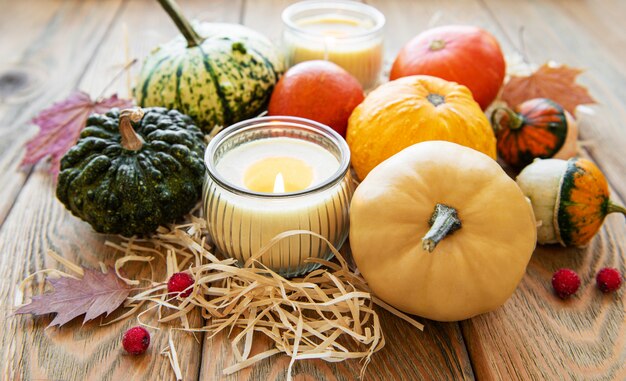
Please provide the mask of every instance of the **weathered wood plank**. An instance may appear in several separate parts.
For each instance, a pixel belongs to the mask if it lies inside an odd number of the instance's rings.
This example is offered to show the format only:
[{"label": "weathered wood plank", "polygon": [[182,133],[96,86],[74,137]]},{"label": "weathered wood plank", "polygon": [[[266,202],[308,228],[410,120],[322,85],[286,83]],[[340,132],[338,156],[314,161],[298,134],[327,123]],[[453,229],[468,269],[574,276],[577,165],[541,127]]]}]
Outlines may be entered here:
[{"label": "weathered wood plank", "polygon": [[[0,290],[3,300],[12,300],[0,310],[0,329],[4,334],[0,339],[0,346],[3,356],[1,379],[60,379],[67,380],[90,379],[115,380],[119,379],[146,380],[174,378],[168,360],[158,354],[167,344],[167,330],[151,330],[152,343],[148,354],[137,357],[126,355],[121,347],[121,336],[127,328],[138,323],[133,319],[100,328],[97,322],[89,323],[82,327],[79,320],[60,328],[44,329],[51,319],[34,319],[28,316],[9,317],[15,302],[25,301],[25,297],[37,290],[29,286],[25,296],[19,295],[16,288],[20,280],[29,274],[42,268],[59,267],[43,254],[49,248],[74,262],[93,267],[100,261],[112,264],[116,255],[103,244],[106,237],[95,233],[87,224],[72,216],[54,197],[54,181],[45,173],[36,169],[22,190],[6,222],[0,230],[0,269],[3,280]],[[105,38],[98,41],[99,50],[87,69],[66,64],[65,69],[81,80],[78,87],[97,95],[128,58],[124,54],[125,24],[128,36],[130,56],[140,58],[157,44],[169,40],[176,33],[173,25],[156,2],[145,0],[127,2],[109,29]],[[199,370],[202,335],[175,333],[174,340],[185,380],[197,379]],[[201,1],[181,2],[189,14],[216,20],[238,16],[239,4],[226,1],[209,5]],[[92,14],[102,14],[110,4],[90,4]],[[127,271],[150,275],[147,266],[128,266]],[[75,13],[73,17],[82,18],[84,23],[95,23],[90,14]],[[121,80],[112,87],[112,91],[119,90],[122,95],[126,90],[125,80]],[[153,264],[158,276],[163,277],[165,272],[164,262]],[[198,313],[191,318],[191,325],[200,325],[202,321]],[[81,26],[82,30],[89,30],[88,26]],[[78,72],[85,72],[84,76],[78,76]]]},{"label": "weathered wood plank", "polygon": [[[60,328],[46,328],[52,318],[34,318],[30,316],[11,316],[14,303],[25,302],[28,295],[41,292],[43,285],[28,287],[24,296],[19,293],[17,287],[22,278],[42,268],[60,267],[44,254],[50,248],[73,262],[96,268],[99,260],[111,264],[116,256],[103,244],[105,237],[94,233],[89,226],[70,215],[48,191],[54,184],[49,175],[35,171],[19,196],[14,209],[0,231],[0,264],[3,280],[0,289],[1,300],[12,301],[0,308],[0,346],[3,358],[0,378],[8,380],[54,379],[63,380],[84,380],[91,379],[116,380],[128,378],[135,380],[153,380],[162,375],[172,375],[167,359],[158,354],[167,344],[167,330],[151,330],[152,342],[147,355],[134,357],[126,354],[121,347],[121,338],[126,329],[138,323],[133,319],[100,328],[98,320],[81,326],[80,318]],[[179,355],[191,364],[198,364],[199,346],[191,336],[177,334],[175,342]],[[189,366],[184,368],[186,379],[196,379],[197,367]],[[163,274],[164,262],[158,261],[154,265]],[[144,269],[141,274],[149,277],[149,269]],[[190,324],[200,324],[197,316]],[[132,274],[134,269],[129,266],[128,271]]]},{"label": "weathered wood plank", "polygon": [[[481,379],[587,379],[616,380],[626,378],[626,316],[623,291],[615,295],[604,295],[595,288],[595,274],[603,267],[617,267],[623,274],[626,270],[623,216],[611,215],[598,235],[586,249],[539,246],[535,252],[520,286],[511,299],[497,311],[462,322],[462,327],[476,376]],[[621,145],[625,142],[626,134],[622,122],[626,109],[623,94],[625,84],[623,58],[626,47],[625,32],[617,22],[619,2],[566,2],[558,1],[536,2],[494,1],[486,0],[486,6],[502,28],[498,33],[505,51],[511,52],[518,43],[519,28],[524,27],[526,53],[531,61],[540,63],[550,59],[589,70],[581,78],[581,82],[588,86],[600,104],[591,108],[593,115],[580,113],[582,138],[590,141],[581,154],[591,155],[604,171],[617,193],[624,194],[626,183],[622,178],[626,163],[622,160]],[[562,301],[553,295],[550,279],[554,271],[562,267],[572,268],[581,276],[582,284],[578,294],[570,300]],[[617,203],[625,199],[616,195]]]},{"label": "weathered wood plank", "polygon": [[[5,28],[16,28],[6,32],[5,36],[21,35],[22,27],[30,25],[23,20],[28,18],[27,14],[32,13],[36,19],[46,23],[44,28],[34,27],[36,34],[24,32],[25,39],[15,38],[26,46],[19,57],[12,56],[12,60],[29,62],[43,67],[48,75],[42,91],[35,99],[24,103],[8,106],[0,114],[0,182],[3,186],[0,207],[0,225],[4,221],[29,173],[19,170],[19,164],[24,152],[22,148],[26,141],[36,133],[37,127],[30,124],[29,120],[39,111],[53,102],[61,99],[76,87],[88,62],[92,59],[121,5],[121,0],[111,0],[105,1],[90,0],[59,3],[58,9],[51,15],[39,1],[21,1],[18,6],[21,23],[7,23]],[[4,14],[13,14],[10,10]],[[57,3],[52,3],[53,9]]]},{"label": "weathered wood plank", "polygon": [[[458,323],[438,323],[420,319],[426,326],[422,332],[383,310],[377,308],[386,342],[385,347],[374,355],[366,370],[365,379],[381,381],[394,380],[451,380],[474,379],[465,346],[457,344],[463,341]],[[290,359],[287,355],[276,355],[229,376],[222,375],[223,369],[236,363],[226,333],[221,333],[214,338],[206,340],[203,352],[203,362],[200,379],[221,380],[261,380],[276,381],[285,379]],[[348,381],[358,379],[361,370],[362,362],[351,360],[335,363],[330,363],[320,360],[296,361],[292,373],[295,380],[331,380]],[[271,348],[270,343],[263,337],[256,337],[251,354],[256,354]]]},{"label": "weathered wood plank", "polygon": [[247,1],[243,7],[242,24],[254,29],[260,31],[269,38],[274,43],[280,47],[283,27],[281,15],[283,10],[291,4],[298,2],[298,0],[266,0],[264,1]]},{"label": "weathered wood plank", "polygon": [[[0,5],[5,11],[0,13],[0,35],[4,36],[0,49],[0,121],[3,117],[5,112],[9,109],[16,106],[15,101],[16,92],[20,92],[28,83],[29,78],[18,77],[16,81],[22,81],[21,86],[15,82],[15,72],[11,69],[22,69],[25,64],[30,64],[31,55],[33,51],[31,47],[38,44],[45,32],[51,30],[56,16],[62,7],[62,2],[51,2],[45,7],[34,9],[31,2],[13,2],[3,1]],[[29,20],[28,24],[23,20]],[[0,129],[4,128],[0,124]]]},{"label": "weathered wood plank", "polygon": [[[608,219],[600,233],[586,249],[568,249],[551,246],[538,247],[532,258],[524,278],[515,294],[505,305],[496,311],[462,322],[462,327],[476,376],[484,380],[499,379],[517,380],[540,379],[591,379],[614,380],[623,379],[626,375],[626,316],[623,291],[615,295],[604,295],[595,287],[595,276],[598,270],[604,267],[617,267],[623,272],[626,267],[623,238],[624,227],[621,218],[614,216]],[[562,301],[553,294],[550,280],[553,272],[562,267],[572,268],[581,278],[581,289],[571,300]]]}]

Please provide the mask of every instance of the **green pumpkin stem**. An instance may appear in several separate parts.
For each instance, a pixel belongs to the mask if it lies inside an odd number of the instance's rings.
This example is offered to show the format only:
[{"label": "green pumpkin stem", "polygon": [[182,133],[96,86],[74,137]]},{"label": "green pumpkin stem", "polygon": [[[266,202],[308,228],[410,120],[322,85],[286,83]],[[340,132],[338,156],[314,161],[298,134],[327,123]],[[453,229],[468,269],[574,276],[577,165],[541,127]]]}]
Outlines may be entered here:
[{"label": "green pumpkin stem", "polygon": [[179,30],[183,35],[187,41],[188,45],[186,46],[189,48],[193,47],[198,46],[202,43],[204,39],[199,35],[191,25],[187,19],[183,14],[178,5],[174,0],[158,0],[158,1],[176,25]]},{"label": "green pumpkin stem", "polygon": [[607,210],[607,214],[614,213],[621,213],[626,216],[626,208],[620,205],[616,204],[610,201],[608,201]]},{"label": "green pumpkin stem", "polygon": [[123,148],[128,150],[137,151],[141,149],[143,145],[143,141],[139,135],[134,130],[131,121],[137,123],[143,118],[144,112],[141,108],[136,108],[132,109],[125,109],[120,112],[119,123],[119,130],[121,137],[121,144]]},{"label": "green pumpkin stem", "polygon": [[[491,123],[493,128],[496,132],[504,127],[508,128],[512,130],[516,130],[520,128],[524,125],[524,118],[520,115],[514,111],[509,108],[505,107],[501,107],[494,110],[491,115]],[[501,117],[503,113],[507,115],[509,119],[505,127],[501,125],[502,119]]]},{"label": "green pumpkin stem", "polygon": [[429,221],[430,229],[422,239],[422,245],[423,249],[429,252],[432,252],[440,241],[448,235],[461,228],[462,225],[457,213],[456,209],[443,204],[437,203],[433,213]]}]

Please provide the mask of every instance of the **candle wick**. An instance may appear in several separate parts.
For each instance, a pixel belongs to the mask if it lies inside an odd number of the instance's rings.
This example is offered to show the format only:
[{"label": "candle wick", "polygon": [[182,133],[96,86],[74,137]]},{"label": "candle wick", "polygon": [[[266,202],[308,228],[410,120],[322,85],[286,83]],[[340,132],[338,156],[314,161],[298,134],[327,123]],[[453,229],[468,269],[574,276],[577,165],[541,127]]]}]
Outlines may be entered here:
[{"label": "candle wick", "polygon": [[282,173],[279,172],[276,176],[274,182],[273,193],[283,193],[285,192],[285,188],[284,179]]}]

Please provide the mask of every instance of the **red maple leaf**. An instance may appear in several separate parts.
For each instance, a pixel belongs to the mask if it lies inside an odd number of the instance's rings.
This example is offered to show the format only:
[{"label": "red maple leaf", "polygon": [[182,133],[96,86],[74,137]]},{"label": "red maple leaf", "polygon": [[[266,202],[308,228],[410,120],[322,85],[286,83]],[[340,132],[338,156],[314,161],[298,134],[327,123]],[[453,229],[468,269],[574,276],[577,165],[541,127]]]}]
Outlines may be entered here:
[{"label": "red maple leaf", "polygon": [[538,68],[535,72],[527,76],[513,76],[505,85],[502,92],[501,99],[513,107],[518,105],[527,100],[538,98],[548,98],[559,104],[573,115],[576,108],[579,104],[586,104],[595,103],[595,101],[590,95],[586,88],[576,83],[577,76],[582,73],[581,69],[574,68],[564,65],[555,67],[545,64]]},{"label": "red maple leaf", "polygon": [[14,314],[24,314],[31,313],[37,315],[56,313],[55,317],[48,327],[56,325],[62,326],[79,315],[85,315],[83,323],[92,320],[105,313],[107,316],[119,307],[127,298],[131,290],[127,284],[119,278],[111,268],[106,274],[95,270],[83,267],[84,275],[82,279],[76,279],[68,277],[63,277],[56,279],[52,278],[48,279],[54,290],[32,298],[31,303],[20,307]]},{"label": "red maple leaf", "polygon": [[85,127],[87,118],[93,113],[104,113],[113,107],[126,108],[133,106],[133,100],[119,99],[116,94],[108,98],[104,98],[93,101],[88,94],[81,91],[76,91],[68,96],[65,100],[58,102],[43,110],[31,121],[40,127],[39,133],[32,139],[27,142],[26,147],[27,151],[20,165],[34,165],[44,158],[50,156],[51,160],[50,173],[57,175],[60,168],[60,161],[63,156],[77,141],[81,130]]}]

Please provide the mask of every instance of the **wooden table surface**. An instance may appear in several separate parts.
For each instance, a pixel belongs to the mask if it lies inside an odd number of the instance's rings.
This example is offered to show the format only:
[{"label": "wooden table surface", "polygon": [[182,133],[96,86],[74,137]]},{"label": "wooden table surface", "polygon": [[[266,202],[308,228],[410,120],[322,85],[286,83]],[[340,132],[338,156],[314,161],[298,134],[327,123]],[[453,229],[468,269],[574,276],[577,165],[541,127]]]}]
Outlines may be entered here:
[{"label": "wooden table surface", "polygon": [[[149,0],[74,0],[70,1],[0,0],[0,79],[7,65],[33,65],[47,72],[46,81],[31,100],[8,102],[0,96],[0,380],[151,380],[175,378],[166,358],[158,354],[167,343],[167,331],[153,332],[150,353],[138,357],[126,356],[120,346],[122,333],[135,322],[131,319],[105,327],[75,321],[63,327],[44,329],[51,319],[9,315],[30,295],[42,291],[40,286],[21,294],[17,286],[24,277],[40,269],[61,266],[45,255],[48,248],[81,265],[96,266],[99,260],[112,263],[116,254],[103,245],[105,237],[94,233],[88,225],[72,216],[54,197],[54,182],[42,166],[19,169],[24,143],[38,131],[29,121],[38,111],[79,88],[96,96],[129,58],[143,58],[151,48],[170,39],[177,31],[156,2]],[[387,345],[374,356],[365,376],[369,380],[446,380],[450,379],[519,380],[626,380],[626,320],[624,287],[615,295],[602,295],[593,284],[596,272],[604,266],[616,267],[625,273],[626,229],[623,216],[610,215],[596,238],[586,249],[538,248],[517,291],[501,309],[459,323],[439,323],[417,318],[426,325],[423,333],[385,312],[381,312]],[[366,0],[387,15],[386,54],[390,60],[406,40],[428,27],[454,23],[479,25],[496,35],[507,55],[521,48],[520,32],[522,28],[526,54],[536,64],[551,60],[587,69],[580,79],[599,103],[581,114],[582,155],[593,159],[607,175],[615,201],[625,204],[626,192],[624,149],[626,145],[626,34],[626,2],[622,0],[419,0]],[[281,29],[280,12],[290,1],[222,0],[179,0],[186,14],[201,20],[243,23],[278,41]],[[178,350],[185,380],[220,380],[222,368],[234,364],[227,339],[176,334],[172,337]],[[293,372],[297,380],[356,380],[361,365],[356,360],[335,364],[318,361],[297,362]],[[266,380],[285,379],[288,357],[276,356],[224,379]],[[550,276],[559,267],[569,267],[581,274],[582,288],[572,300],[562,301],[552,295]],[[125,77],[111,88],[122,96],[129,96]]]}]

